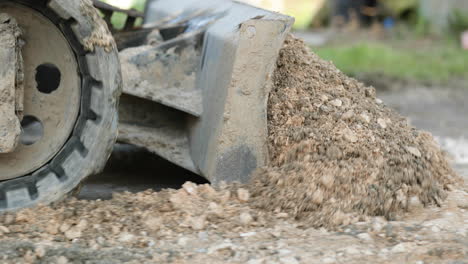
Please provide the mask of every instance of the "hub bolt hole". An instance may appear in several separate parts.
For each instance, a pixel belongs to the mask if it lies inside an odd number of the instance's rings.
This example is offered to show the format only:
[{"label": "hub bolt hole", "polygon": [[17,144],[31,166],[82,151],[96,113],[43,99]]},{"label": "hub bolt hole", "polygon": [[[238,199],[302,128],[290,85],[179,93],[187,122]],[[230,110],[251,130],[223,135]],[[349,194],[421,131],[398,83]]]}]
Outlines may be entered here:
[{"label": "hub bolt hole", "polygon": [[44,128],[42,123],[40,120],[33,116],[25,116],[21,122],[22,130],[20,137],[20,143],[24,145],[29,146],[34,144],[40,140],[43,137],[44,133]]},{"label": "hub bolt hole", "polygon": [[49,63],[39,65],[36,69],[36,75],[35,77],[37,85],[37,89],[41,92],[47,94],[49,94],[53,92],[58,89],[59,86],[61,81],[61,73],[59,69],[54,65]]}]

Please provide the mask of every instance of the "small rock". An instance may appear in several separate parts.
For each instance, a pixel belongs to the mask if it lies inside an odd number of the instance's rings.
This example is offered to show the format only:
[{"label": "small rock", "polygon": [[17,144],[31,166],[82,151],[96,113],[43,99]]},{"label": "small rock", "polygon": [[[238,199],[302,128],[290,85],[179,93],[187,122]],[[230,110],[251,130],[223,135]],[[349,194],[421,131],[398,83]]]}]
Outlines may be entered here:
[{"label": "small rock", "polygon": [[111,227],[112,231],[113,234],[117,234],[120,233],[121,229],[120,226],[117,226],[115,225]]},{"label": "small rock", "polygon": [[366,88],[365,89],[365,93],[366,97],[368,97],[375,98],[376,96],[376,89],[373,87],[368,87]]},{"label": "small rock", "polygon": [[247,202],[249,200],[250,196],[250,194],[248,190],[241,188],[240,187],[237,191],[238,199],[242,202]]},{"label": "small rock", "polygon": [[190,227],[194,230],[201,230],[205,228],[206,224],[206,218],[204,216],[200,216],[198,217],[191,217],[189,221],[190,223]]},{"label": "small rock", "polygon": [[279,259],[280,263],[285,264],[299,264],[299,261],[294,257],[284,257]]},{"label": "small rock", "polygon": [[385,119],[379,118],[377,121],[377,122],[381,128],[386,129],[387,127],[387,123]]},{"label": "small rock", "polygon": [[36,260],[36,258],[35,254],[32,253],[32,251],[28,250],[23,257],[24,263],[29,263],[27,264],[31,263],[31,264],[35,262]]},{"label": "small rock", "polygon": [[284,219],[289,218],[289,214],[284,212],[283,212],[276,214],[276,217],[279,219]]},{"label": "small rock", "polygon": [[193,195],[197,195],[198,191],[197,193],[197,185],[195,183],[189,182],[187,182],[182,186],[183,188],[188,194]]},{"label": "small rock", "polygon": [[312,195],[312,202],[318,205],[322,204],[322,203],[324,199],[324,194],[323,192],[320,188],[316,190]]},{"label": "small rock", "polygon": [[384,225],[378,222],[376,222],[372,224],[372,231],[376,232],[380,232],[384,226]]},{"label": "small rock", "polygon": [[16,216],[15,222],[20,222],[18,223],[25,222],[29,222],[30,218],[27,213],[26,213],[22,211],[21,211],[17,213]]},{"label": "small rock", "polygon": [[3,226],[0,226],[0,233],[6,234],[10,233],[10,231],[7,227]]},{"label": "small rock", "polygon": [[83,219],[76,225],[76,228],[81,231],[83,231],[87,228],[88,224],[87,220]]},{"label": "small rock", "polygon": [[340,107],[344,104],[343,103],[340,99],[335,99],[331,101],[330,100],[330,104],[336,107]]},{"label": "small rock", "polygon": [[67,264],[69,263],[67,258],[64,256],[59,256],[56,260],[56,264]]},{"label": "small rock", "polygon": [[356,143],[358,141],[358,137],[356,135],[351,129],[347,128],[343,130],[342,134],[344,139],[352,143]]},{"label": "small rock", "polygon": [[46,227],[45,230],[48,234],[53,235],[55,235],[59,233],[59,230],[60,226],[54,221],[50,222]]},{"label": "small rock", "polygon": [[6,225],[10,225],[14,223],[15,221],[15,216],[14,216],[11,214],[7,214],[6,216],[5,214],[4,223]]},{"label": "small rock", "polygon": [[351,110],[348,111],[342,115],[342,119],[345,120],[350,120],[355,115],[353,111]]},{"label": "small rock", "polygon": [[366,113],[362,113],[360,116],[361,120],[365,123],[370,123],[371,118]]},{"label": "small rock", "polygon": [[420,150],[414,147],[406,147],[405,149],[410,153],[415,156],[419,158],[420,157],[422,156],[421,152],[419,151]]},{"label": "small rock", "polygon": [[35,250],[35,254],[38,258],[42,258],[46,255],[46,251],[44,247],[40,246],[38,246]]},{"label": "small rock", "polygon": [[292,253],[292,251],[287,249],[280,249],[278,252],[278,254],[283,256],[288,255]]},{"label": "small rock", "polygon": [[254,232],[249,232],[245,233],[241,233],[240,236],[243,237],[249,237],[254,236],[258,233]]},{"label": "small rock", "polygon": [[240,221],[243,225],[248,225],[253,221],[253,217],[248,213],[246,212],[242,212],[244,213],[241,213],[239,217]]},{"label": "small rock", "polygon": [[94,240],[90,240],[88,243],[88,247],[93,250],[99,250],[100,248],[99,244],[95,241]]},{"label": "small rock", "polygon": [[432,232],[436,233],[440,232],[440,228],[437,226],[432,226],[431,229]]},{"label": "small rock", "polygon": [[350,222],[350,218],[349,215],[344,213],[340,210],[336,211],[331,218],[331,222],[336,226],[341,225],[346,225]]},{"label": "small rock", "polygon": [[330,173],[325,173],[327,174],[322,175],[321,180],[320,178],[322,184],[326,187],[329,188],[333,187],[335,179]]},{"label": "small rock", "polygon": [[384,248],[380,250],[380,254],[383,255],[388,253],[390,251],[386,248]]},{"label": "small rock", "polygon": [[144,221],[144,225],[149,229],[152,231],[159,231],[163,224],[163,220],[159,217],[151,216],[149,217],[147,217]]},{"label": "small rock", "polygon": [[224,250],[229,249],[227,250],[232,250],[233,245],[230,243],[220,243],[222,244],[215,245],[208,248],[207,253],[211,255],[212,254],[216,253],[217,251]]},{"label": "small rock", "polygon": [[377,98],[375,99],[377,100],[375,100],[377,104],[382,104],[383,102],[381,99]]},{"label": "small rock", "polygon": [[82,231],[76,226],[73,227],[69,229],[69,230],[65,232],[65,237],[70,240],[77,239],[75,238],[80,238],[82,235]]},{"label": "small rock", "polygon": [[178,239],[177,244],[180,246],[184,247],[188,244],[189,240],[187,237],[182,237]]},{"label": "small rock", "polygon": [[128,242],[132,242],[135,238],[135,236],[134,235],[127,232],[124,232],[120,234],[118,240],[120,242],[126,243]]},{"label": "small rock", "polygon": [[197,236],[199,238],[197,239],[203,240],[207,240],[208,238],[208,233],[203,231],[199,232]]},{"label": "small rock", "polygon": [[352,246],[351,247],[345,248],[344,251],[346,254],[347,255],[356,255],[361,253],[360,250],[359,251],[356,247]]},{"label": "small rock", "polygon": [[248,261],[247,264],[262,264],[266,263],[264,259],[252,259]]},{"label": "small rock", "polygon": [[99,245],[104,245],[104,244],[106,241],[104,237],[101,236],[97,238],[96,241]]},{"label": "small rock", "polygon": [[387,221],[382,217],[376,217],[372,219],[372,231],[376,232],[380,232],[384,227],[387,223]]},{"label": "small rock", "polygon": [[211,214],[213,214],[219,217],[222,217],[224,213],[223,208],[221,206],[214,202],[210,202],[208,206],[209,212]]},{"label": "small rock", "polygon": [[325,257],[327,258],[322,259],[322,263],[327,264],[336,263],[336,259],[332,257]]},{"label": "small rock", "polygon": [[71,225],[70,224],[65,222],[65,223],[62,224],[59,229],[60,231],[60,232],[64,233],[70,229],[71,227]]},{"label": "small rock", "polygon": [[424,207],[419,198],[417,197],[419,196],[412,196],[409,200],[408,204],[408,208],[411,212],[411,210],[419,209]]},{"label": "small rock", "polygon": [[410,243],[400,243],[396,245],[391,249],[392,254],[393,253],[402,253],[410,251],[412,247],[412,244]]},{"label": "small rock", "polygon": [[198,191],[201,195],[207,199],[212,200],[214,200],[218,194],[216,190],[210,185],[209,184],[205,184],[199,187],[198,186]]},{"label": "small rock", "polygon": [[221,195],[220,200],[221,204],[224,204],[228,202],[231,198],[231,192],[228,190],[224,191]]},{"label": "small rock", "polygon": [[369,242],[374,240],[372,238],[368,233],[360,233],[362,234],[358,234],[357,237],[361,240]]},{"label": "small rock", "polygon": [[207,249],[203,248],[200,248],[195,251],[198,253],[202,253],[203,254],[207,253]]}]

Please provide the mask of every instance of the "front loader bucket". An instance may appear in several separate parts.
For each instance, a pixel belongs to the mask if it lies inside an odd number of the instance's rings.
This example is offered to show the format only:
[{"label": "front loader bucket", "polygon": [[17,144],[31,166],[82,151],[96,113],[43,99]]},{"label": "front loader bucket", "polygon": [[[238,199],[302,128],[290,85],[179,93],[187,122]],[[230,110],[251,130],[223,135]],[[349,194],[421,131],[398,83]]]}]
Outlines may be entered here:
[{"label": "front loader bucket", "polygon": [[143,43],[135,47],[135,38],[120,45],[122,49],[121,58],[125,93],[121,101],[120,141],[145,147],[168,160],[205,177],[213,183],[237,181],[247,182],[255,169],[266,165],[269,160],[268,153],[267,106],[269,94],[272,84],[272,76],[280,49],[293,23],[293,18],[253,7],[242,3],[220,0],[156,0],[148,4],[145,18]]}]

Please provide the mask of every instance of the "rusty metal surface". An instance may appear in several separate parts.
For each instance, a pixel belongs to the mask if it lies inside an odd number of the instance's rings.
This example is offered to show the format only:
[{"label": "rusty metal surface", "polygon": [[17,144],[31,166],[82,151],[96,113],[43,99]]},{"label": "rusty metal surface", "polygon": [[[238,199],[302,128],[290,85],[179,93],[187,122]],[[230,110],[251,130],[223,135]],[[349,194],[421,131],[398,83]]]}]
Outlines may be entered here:
[{"label": "rusty metal surface", "polygon": [[19,137],[21,132],[20,119],[22,115],[23,108],[22,98],[23,100],[22,69],[23,71],[19,39],[21,33],[15,19],[9,15],[4,13],[0,13],[0,102],[0,153],[10,153],[15,149],[19,141]]}]

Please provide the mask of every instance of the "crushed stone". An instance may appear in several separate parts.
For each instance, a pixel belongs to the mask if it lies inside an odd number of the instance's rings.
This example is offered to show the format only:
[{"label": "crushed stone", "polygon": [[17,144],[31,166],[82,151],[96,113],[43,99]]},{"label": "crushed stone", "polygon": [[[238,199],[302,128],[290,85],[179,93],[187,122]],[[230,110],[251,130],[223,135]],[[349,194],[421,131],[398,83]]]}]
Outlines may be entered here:
[{"label": "crushed stone", "polygon": [[330,62],[324,61],[310,51],[303,41],[289,37],[280,53],[268,110],[269,124],[269,149],[271,156],[271,165],[257,173],[250,188],[254,205],[267,211],[281,210],[316,227],[331,227],[356,222],[368,216],[384,216],[388,219],[393,219],[408,208],[410,199],[416,196],[423,205],[438,204],[446,197],[446,190],[461,182],[461,178],[452,170],[445,155],[429,133],[417,130],[409,125],[407,120],[379,101],[374,87],[367,87],[342,73]]}]

